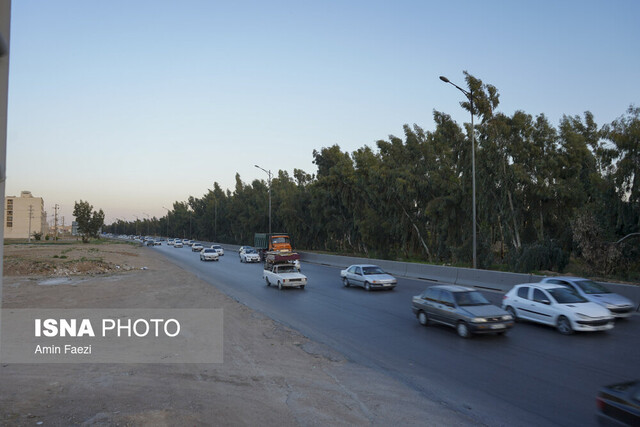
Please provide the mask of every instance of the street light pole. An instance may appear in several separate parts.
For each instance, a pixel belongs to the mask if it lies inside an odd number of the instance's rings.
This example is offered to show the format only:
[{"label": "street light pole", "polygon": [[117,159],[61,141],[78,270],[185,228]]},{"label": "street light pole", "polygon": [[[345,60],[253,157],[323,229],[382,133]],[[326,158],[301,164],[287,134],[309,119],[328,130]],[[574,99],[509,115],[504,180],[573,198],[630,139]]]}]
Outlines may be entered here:
[{"label": "street light pole", "polygon": [[473,90],[467,91],[453,83],[445,76],[438,77],[444,82],[452,85],[462,92],[468,99],[470,103],[471,121],[471,130],[472,152],[472,204],[473,226],[473,269],[477,268],[476,254],[477,246],[477,240],[476,209],[476,195],[475,162],[475,140],[474,119]]},{"label": "street light pole", "polygon": [[169,237],[169,220],[170,210],[164,206],[162,207],[168,211],[167,216],[167,231],[166,236],[168,240]]},{"label": "street light pole", "polygon": [[150,235],[150,215],[146,213],[143,212],[144,215],[147,216],[147,235]]},{"label": "street light pole", "polygon": [[272,225],[271,206],[271,187],[272,175],[270,170],[267,171],[267,170],[257,165],[254,165],[255,167],[260,169],[266,173],[268,174],[268,184],[269,204],[269,236],[271,236],[272,232],[271,223]]}]

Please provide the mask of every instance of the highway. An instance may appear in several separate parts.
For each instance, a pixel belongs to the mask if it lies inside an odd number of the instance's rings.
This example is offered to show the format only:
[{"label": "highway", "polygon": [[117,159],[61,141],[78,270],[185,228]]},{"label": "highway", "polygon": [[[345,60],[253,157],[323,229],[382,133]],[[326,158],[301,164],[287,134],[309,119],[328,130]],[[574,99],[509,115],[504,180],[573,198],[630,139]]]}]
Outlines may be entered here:
[{"label": "highway", "polygon": [[[595,397],[600,386],[640,377],[640,315],[616,322],[614,330],[601,333],[584,333],[565,336],[550,327],[520,322],[504,336],[477,336],[466,340],[458,337],[454,329],[441,326],[421,326],[411,312],[411,299],[433,283],[399,277],[397,289],[390,291],[367,292],[360,288],[342,287],[339,268],[303,263],[302,271],[310,280],[305,290],[268,288],[262,278],[262,264],[240,264],[237,253],[228,250],[219,262],[203,262],[189,247],[179,248],[164,245],[151,248],[241,303],[299,331],[311,339],[326,344],[342,354],[351,362],[366,365],[402,381],[428,398],[464,414],[476,423],[494,426],[538,426],[547,425],[580,426],[597,425],[595,417]],[[493,304],[500,305],[502,294],[495,292],[482,292]]]}]

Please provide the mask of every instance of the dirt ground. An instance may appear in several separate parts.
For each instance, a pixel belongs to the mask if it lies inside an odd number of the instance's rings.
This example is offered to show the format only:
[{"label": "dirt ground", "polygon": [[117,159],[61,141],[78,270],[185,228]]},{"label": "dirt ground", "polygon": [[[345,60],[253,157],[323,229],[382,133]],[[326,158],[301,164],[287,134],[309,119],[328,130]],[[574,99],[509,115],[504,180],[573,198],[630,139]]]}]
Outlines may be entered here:
[{"label": "dirt ground", "polygon": [[347,361],[340,355],[240,304],[148,248],[118,243],[92,245],[73,244],[57,245],[5,245],[2,308],[224,308],[224,363],[214,364],[0,364],[0,425],[99,426],[299,425],[304,426],[371,425],[468,425],[470,421],[440,404],[426,399],[413,390],[379,372]]}]

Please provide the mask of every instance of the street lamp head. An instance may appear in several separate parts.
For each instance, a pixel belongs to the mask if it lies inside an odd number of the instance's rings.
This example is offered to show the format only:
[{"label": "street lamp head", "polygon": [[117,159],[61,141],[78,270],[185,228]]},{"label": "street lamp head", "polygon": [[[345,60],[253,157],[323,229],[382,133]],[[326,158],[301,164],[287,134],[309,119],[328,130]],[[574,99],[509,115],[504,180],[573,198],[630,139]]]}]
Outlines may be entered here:
[{"label": "street lamp head", "polygon": [[444,76],[442,76],[438,77],[441,78],[439,79],[446,83],[450,83],[449,79],[448,78]]}]

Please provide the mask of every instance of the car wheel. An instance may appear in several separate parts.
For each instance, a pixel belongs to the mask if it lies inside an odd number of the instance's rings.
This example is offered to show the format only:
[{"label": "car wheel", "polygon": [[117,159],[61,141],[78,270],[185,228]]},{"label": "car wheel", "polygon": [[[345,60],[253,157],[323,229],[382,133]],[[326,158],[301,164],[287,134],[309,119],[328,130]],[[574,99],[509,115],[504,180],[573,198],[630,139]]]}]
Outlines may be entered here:
[{"label": "car wheel", "polygon": [[465,322],[459,322],[457,325],[456,329],[459,336],[463,338],[469,338],[470,334],[469,328]]},{"label": "car wheel", "polygon": [[301,285],[301,289],[304,290],[305,288],[304,284],[302,287]]},{"label": "car wheel", "polygon": [[242,258],[240,257],[239,259],[241,263],[243,262]]},{"label": "car wheel", "polygon": [[270,286],[270,282],[268,278],[265,278],[266,285],[269,286]]},{"label": "car wheel", "polygon": [[349,287],[350,286],[347,278],[345,278],[347,277],[343,278],[343,284],[345,287]]},{"label": "car wheel", "polygon": [[510,306],[507,306],[506,309],[507,312],[513,317],[514,321],[518,321],[518,316],[517,318],[516,312],[514,308]]},{"label": "car wheel", "polygon": [[426,313],[422,311],[420,311],[418,315],[418,320],[421,325],[426,326],[429,324],[429,319]]},{"label": "car wheel", "polygon": [[282,284],[279,280],[278,282],[278,289],[281,290],[282,290]]},{"label": "car wheel", "polygon": [[557,329],[561,334],[565,335],[569,335],[573,333],[573,329],[572,329],[570,321],[564,316],[560,316],[557,322]]},{"label": "car wheel", "polygon": [[370,291],[371,289],[370,284],[367,282],[365,282],[365,289],[366,291]]}]

